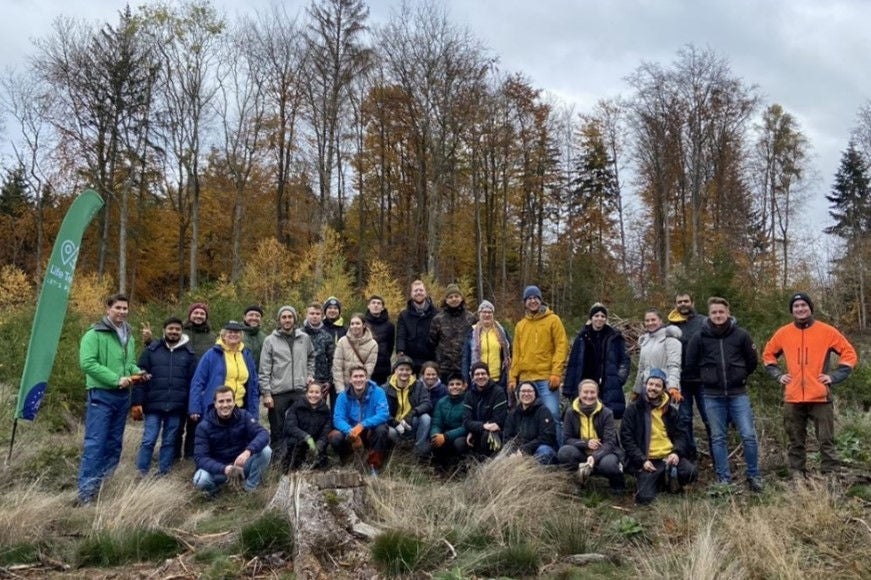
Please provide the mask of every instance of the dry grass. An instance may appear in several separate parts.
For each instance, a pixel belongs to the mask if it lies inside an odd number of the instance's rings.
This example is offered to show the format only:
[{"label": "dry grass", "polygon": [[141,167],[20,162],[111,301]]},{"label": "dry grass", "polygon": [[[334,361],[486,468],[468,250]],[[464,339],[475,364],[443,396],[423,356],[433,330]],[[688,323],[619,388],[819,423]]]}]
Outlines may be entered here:
[{"label": "dry grass", "polygon": [[140,481],[129,479],[104,489],[95,505],[95,511],[92,528],[92,533],[139,528],[154,529],[178,523],[179,516],[190,502],[193,490],[174,479],[166,478],[157,479],[147,478]]},{"label": "dry grass", "polygon": [[64,516],[64,500],[62,496],[44,491],[40,489],[41,482],[37,480],[14,492],[0,493],[0,546],[9,546],[14,544],[39,542],[47,540],[50,536],[50,531]]}]

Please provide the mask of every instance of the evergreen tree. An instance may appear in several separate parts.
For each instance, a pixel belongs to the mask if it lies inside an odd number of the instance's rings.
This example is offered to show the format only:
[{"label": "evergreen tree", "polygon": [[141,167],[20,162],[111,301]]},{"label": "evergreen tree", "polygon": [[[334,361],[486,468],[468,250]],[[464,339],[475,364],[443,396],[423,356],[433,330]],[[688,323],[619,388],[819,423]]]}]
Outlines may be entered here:
[{"label": "evergreen tree", "polygon": [[830,214],[836,223],[825,229],[826,233],[834,234],[846,240],[849,246],[860,237],[868,235],[871,231],[871,182],[868,164],[852,140],[843,155],[835,179],[831,194],[825,197],[831,204]]},{"label": "evergreen tree", "polygon": [[25,177],[25,171],[24,166],[19,166],[8,170],[0,188],[0,214],[15,217],[20,216],[27,210],[28,204],[28,188]]}]

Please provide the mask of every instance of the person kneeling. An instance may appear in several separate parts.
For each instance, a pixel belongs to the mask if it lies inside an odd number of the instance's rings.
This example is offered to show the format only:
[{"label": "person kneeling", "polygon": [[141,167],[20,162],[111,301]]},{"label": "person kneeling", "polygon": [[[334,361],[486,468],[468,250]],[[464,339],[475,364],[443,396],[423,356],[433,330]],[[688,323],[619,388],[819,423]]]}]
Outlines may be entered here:
[{"label": "person kneeling", "polygon": [[433,456],[436,466],[445,469],[457,463],[462,454],[466,451],[466,430],[463,424],[463,419],[465,411],[464,402],[466,387],[463,377],[460,373],[455,372],[448,376],[447,391],[448,395],[440,399],[436,405],[430,435]]},{"label": "person kneeling", "polygon": [[532,455],[540,464],[547,465],[555,461],[557,443],[555,421],[549,409],[539,400],[538,393],[535,383],[523,380],[517,388],[519,404],[513,409],[509,413],[505,423],[504,435],[507,441],[516,448],[516,453],[524,455]]},{"label": "person kneeling", "polygon": [[195,435],[194,458],[197,469],[193,478],[194,487],[213,495],[219,491],[219,487],[230,479],[244,480],[244,489],[251,492],[260,484],[262,471],[268,466],[272,453],[269,443],[269,432],[259,424],[256,417],[236,406],[234,391],[229,385],[216,388],[213,405],[209,406],[202,421],[198,424]]},{"label": "person kneeling", "polygon": [[584,379],[579,386],[579,395],[566,410],[563,423],[566,442],[558,451],[558,462],[572,470],[577,470],[582,485],[591,474],[607,477],[612,494],[622,494],[625,490],[622,461],[623,453],[618,443],[613,412],[598,399],[599,385],[594,379]]},{"label": "person kneeling", "polygon": [[637,480],[636,503],[643,505],[651,503],[655,499],[658,487],[663,486],[673,492],[681,491],[682,486],[695,480],[697,476],[696,465],[685,458],[686,442],[679,426],[678,411],[669,405],[669,396],[665,393],[666,375],[661,369],[654,368],[649,371],[643,392],[626,410],[621,424],[621,437],[627,460],[627,469],[634,473]]},{"label": "person kneeling", "polygon": [[327,452],[328,436],[332,428],[332,416],[324,398],[325,390],[321,384],[314,382],[307,385],[305,400],[297,402],[287,410],[284,425],[288,452],[282,465],[283,471],[299,469],[305,460],[308,453],[313,454],[315,468],[326,468],[328,464]]},{"label": "person kneeling", "polygon": [[399,355],[393,366],[393,373],[383,387],[387,396],[390,415],[389,426],[389,437],[392,443],[397,443],[402,439],[414,439],[414,454],[421,459],[428,458],[430,451],[429,434],[431,423],[432,406],[429,391],[424,384],[416,380],[412,372],[413,361],[410,357]]},{"label": "person kneeling", "polygon": [[350,368],[350,385],[337,398],[333,416],[334,430],[330,432],[328,440],[344,463],[353,451],[364,447],[370,450],[366,460],[373,476],[377,475],[383,464],[384,457],[388,444],[388,426],[389,412],[387,400],[384,390],[369,379],[365,366],[357,365]]},{"label": "person kneeling", "polygon": [[467,432],[463,451],[470,451],[479,456],[492,456],[502,448],[502,429],[506,421],[507,409],[507,398],[504,389],[490,380],[489,369],[485,363],[479,362],[471,365],[470,374],[473,384],[466,393],[464,399],[464,414],[463,425]]}]

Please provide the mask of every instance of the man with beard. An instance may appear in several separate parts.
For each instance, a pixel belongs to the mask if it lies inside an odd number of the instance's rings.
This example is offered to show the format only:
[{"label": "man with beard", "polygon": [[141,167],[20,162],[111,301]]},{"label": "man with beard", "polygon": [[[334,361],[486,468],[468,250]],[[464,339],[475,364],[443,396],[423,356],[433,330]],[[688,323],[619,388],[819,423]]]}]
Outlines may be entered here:
[{"label": "man with beard", "polygon": [[329,296],[323,305],[323,319],[325,328],[331,335],[335,344],[341,337],[345,336],[347,329],[344,324],[344,320],[342,316],[342,306],[340,301],[334,296]]},{"label": "man with beard", "polygon": [[378,350],[375,368],[370,379],[381,386],[391,374],[391,357],[393,352],[395,339],[395,326],[389,319],[388,312],[384,304],[384,299],[380,296],[374,295],[370,297],[367,310],[365,314],[365,322],[378,346]]},{"label": "man with beard", "polygon": [[464,344],[475,321],[475,316],[466,309],[464,298],[457,284],[450,284],[446,289],[446,293],[441,311],[434,316],[429,332],[429,339],[435,351],[436,359],[440,369],[442,382],[446,382],[449,375],[461,371]]},{"label": "man with beard", "polygon": [[308,335],[313,345],[315,358],[314,369],[314,380],[321,385],[325,395],[332,390],[332,366],[335,349],[335,343],[332,336],[322,321],[322,308],[319,302],[311,302],[308,307],[306,313],[306,320],[302,329]]},{"label": "man with beard", "polygon": [[407,307],[400,312],[397,322],[396,339],[396,354],[409,356],[414,363],[413,371],[418,373],[422,364],[427,361],[435,360],[435,352],[429,340],[429,333],[433,318],[437,312],[431,300],[428,296],[424,281],[416,280],[411,285],[411,296],[407,303]]},{"label": "man with beard", "polygon": [[262,307],[258,305],[251,305],[246,308],[244,312],[243,323],[245,327],[243,334],[243,343],[251,352],[254,362],[259,365],[262,347],[266,337],[266,333],[262,330],[261,325],[263,313]]}]

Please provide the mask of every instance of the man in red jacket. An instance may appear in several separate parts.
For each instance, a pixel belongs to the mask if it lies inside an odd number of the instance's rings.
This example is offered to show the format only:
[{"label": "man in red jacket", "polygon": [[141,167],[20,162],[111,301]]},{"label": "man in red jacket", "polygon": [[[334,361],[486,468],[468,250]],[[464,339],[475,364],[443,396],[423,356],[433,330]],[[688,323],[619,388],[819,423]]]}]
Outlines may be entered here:
[{"label": "man in red jacket", "polygon": [[[855,349],[836,328],[813,319],[814,304],[806,293],[796,293],[790,299],[790,308],[794,321],[778,329],[766,345],[763,354],[763,361],[769,374],[784,387],[784,423],[788,438],[788,464],[793,475],[804,475],[806,471],[806,453],[805,444],[808,419],[813,422],[821,453],[821,472],[828,473],[835,471],[838,465],[834,443],[834,417],[831,387],[847,378],[858,361]],[[829,352],[839,355],[839,365],[834,371],[828,371]],[[777,359],[782,355],[786,364],[785,373],[778,365]]]}]

